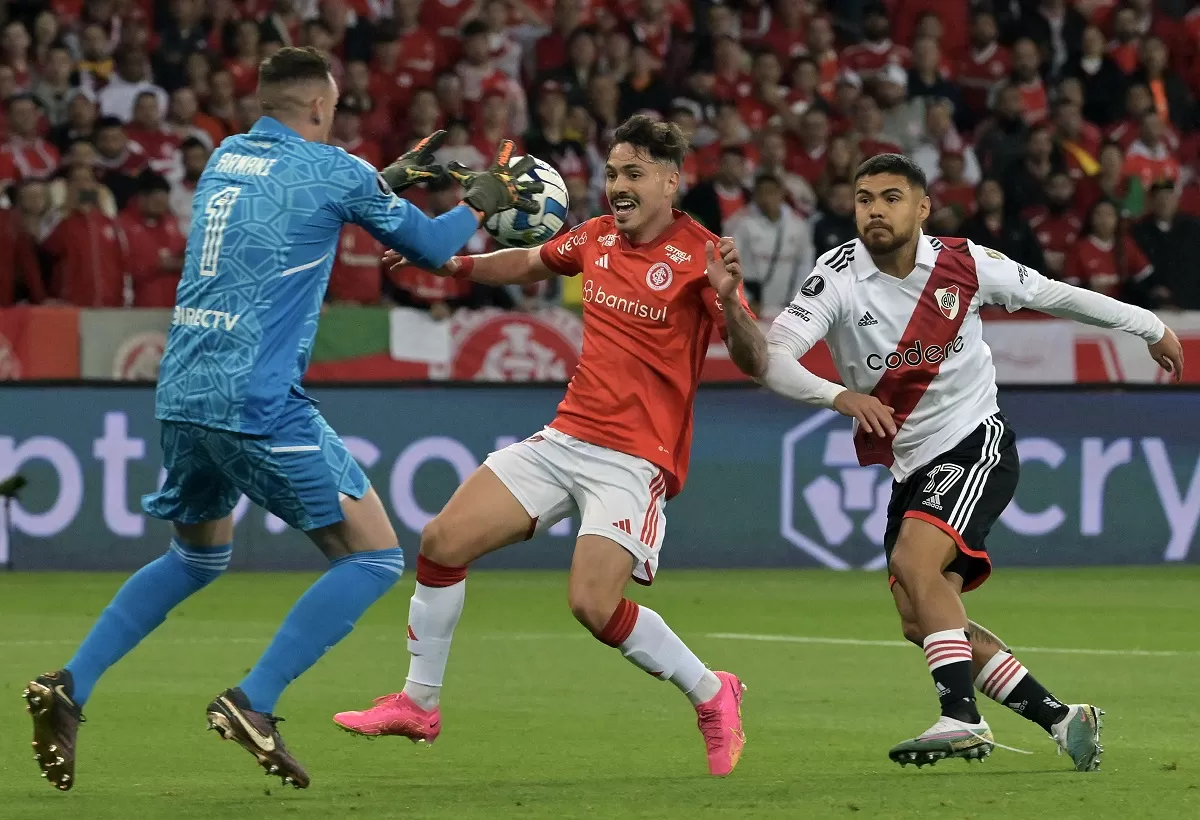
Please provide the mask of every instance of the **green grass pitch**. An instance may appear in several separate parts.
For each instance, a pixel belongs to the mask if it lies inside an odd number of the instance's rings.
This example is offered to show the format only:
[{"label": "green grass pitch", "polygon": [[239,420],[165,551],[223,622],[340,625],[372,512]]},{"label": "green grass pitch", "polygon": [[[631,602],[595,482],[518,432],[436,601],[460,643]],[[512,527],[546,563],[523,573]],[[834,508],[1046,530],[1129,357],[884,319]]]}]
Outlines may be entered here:
[{"label": "green grass pitch", "polygon": [[[443,700],[444,733],[432,749],[393,739],[371,742],[336,731],[330,715],[401,687],[407,666],[404,634],[411,573],[365,618],[356,631],[286,693],[279,705],[286,742],[314,777],[310,790],[297,792],[262,774],[248,753],[204,730],[204,707],[213,694],[241,679],[310,575],[231,574],[181,607],[162,628],[102,680],[86,710],[74,791],[57,794],[36,774],[20,692],[29,676],[62,665],[123,578],[108,574],[9,574],[0,577],[0,818],[384,818],[615,817],[946,818],[1172,818],[1200,818],[1200,729],[1195,696],[1200,686],[1200,567],[1148,569],[1032,571],[1003,570],[967,599],[972,615],[1014,646],[1035,675],[1065,701],[1088,700],[1108,710],[1103,768],[1093,774],[1077,774],[1038,728],[985,699],[982,704],[999,742],[1035,752],[1028,756],[999,749],[982,765],[950,760],[926,769],[898,768],[885,756],[890,745],[923,729],[936,718],[936,699],[919,650],[890,643],[900,637],[882,574],[781,571],[664,572],[654,588],[632,593],[658,610],[711,666],[737,672],[749,687],[743,706],[748,743],[738,769],[725,781],[708,777],[693,711],[673,686],[653,681],[583,633],[565,608],[565,578],[559,573],[481,572],[471,575]],[[746,636],[792,636],[809,641],[755,640]]]}]

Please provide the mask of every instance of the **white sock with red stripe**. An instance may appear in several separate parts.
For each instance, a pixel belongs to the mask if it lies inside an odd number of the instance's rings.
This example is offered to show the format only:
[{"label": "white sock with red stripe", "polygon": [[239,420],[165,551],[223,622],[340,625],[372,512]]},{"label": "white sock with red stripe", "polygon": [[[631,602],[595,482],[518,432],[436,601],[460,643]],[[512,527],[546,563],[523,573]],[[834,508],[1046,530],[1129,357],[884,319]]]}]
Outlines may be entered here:
[{"label": "white sock with red stripe", "polygon": [[1060,701],[1034,678],[1024,666],[1010,652],[1001,650],[997,652],[985,665],[975,680],[976,687],[985,695],[1050,732],[1055,724],[1068,715],[1070,707]]},{"label": "white sock with red stripe", "polygon": [[975,702],[971,671],[972,653],[971,646],[964,629],[959,628],[936,632],[926,637],[923,643],[926,659],[938,693],[943,715],[971,724],[979,723],[980,718]]},{"label": "white sock with red stripe", "polygon": [[429,710],[438,705],[454,630],[464,607],[466,567],[444,567],[419,554],[417,562],[417,581],[410,605],[407,629],[410,666],[403,692],[422,709]]},{"label": "white sock with red stripe", "polygon": [[667,625],[659,614],[623,598],[606,627],[598,637],[601,641],[618,648],[626,659],[644,671],[661,680],[668,680],[685,693],[694,706],[716,697],[720,690],[721,682]]},{"label": "white sock with red stripe", "polygon": [[1003,705],[1008,697],[1025,676],[1028,675],[1028,671],[1011,653],[1004,651],[998,651],[983,668],[975,680],[975,686],[982,694]]}]

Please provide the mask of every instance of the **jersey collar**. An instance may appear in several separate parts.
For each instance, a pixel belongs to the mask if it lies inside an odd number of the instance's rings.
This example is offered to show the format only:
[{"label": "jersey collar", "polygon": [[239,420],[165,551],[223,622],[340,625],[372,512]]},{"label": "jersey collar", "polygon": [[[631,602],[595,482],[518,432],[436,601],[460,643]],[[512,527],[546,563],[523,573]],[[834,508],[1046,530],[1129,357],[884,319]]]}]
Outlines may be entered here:
[{"label": "jersey collar", "polygon": [[[880,272],[861,239],[856,239],[855,252],[852,259],[851,268],[857,280],[864,280]],[[916,262],[916,266],[931,271],[936,264],[938,252],[927,235],[922,231],[918,239]]]},{"label": "jersey collar", "polygon": [[268,116],[262,116],[256,122],[252,128],[250,133],[263,133],[296,138],[301,139],[300,135],[296,131],[277,120]]}]

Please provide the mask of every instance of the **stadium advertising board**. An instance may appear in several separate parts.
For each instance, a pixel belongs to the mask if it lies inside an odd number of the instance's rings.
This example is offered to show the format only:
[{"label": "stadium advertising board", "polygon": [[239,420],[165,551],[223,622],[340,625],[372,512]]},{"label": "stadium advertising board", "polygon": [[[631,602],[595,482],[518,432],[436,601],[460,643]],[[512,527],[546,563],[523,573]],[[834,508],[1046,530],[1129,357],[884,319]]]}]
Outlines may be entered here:
[{"label": "stadium advertising board", "polygon": [[[1000,404],[1017,431],[1024,472],[1017,496],[989,537],[990,550],[999,566],[1200,562],[1200,432],[1193,422],[1199,395],[1188,390],[1118,393],[1012,391],[1003,391]],[[879,467],[861,468],[854,459],[848,420],[831,412],[806,409],[753,389],[702,389],[697,400],[695,441],[688,487],[670,504],[663,570],[685,566],[818,566],[880,569],[880,545],[890,477]],[[169,527],[142,515],[138,498],[162,479],[151,388],[8,386],[0,390],[0,479],[18,471],[30,480],[0,536],[0,557],[19,569],[114,569],[134,567],[164,550]],[[561,388],[322,388],[315,391],[325,414],[366,469],[395,521],[411,563],[420,529],[490,451],[534,432],[553,415]],[[316,551],[274,518],[242,501],[234,568],[318,568]],[[484,559],[494,567],[566,567],[576,518],[535,539]]]}]

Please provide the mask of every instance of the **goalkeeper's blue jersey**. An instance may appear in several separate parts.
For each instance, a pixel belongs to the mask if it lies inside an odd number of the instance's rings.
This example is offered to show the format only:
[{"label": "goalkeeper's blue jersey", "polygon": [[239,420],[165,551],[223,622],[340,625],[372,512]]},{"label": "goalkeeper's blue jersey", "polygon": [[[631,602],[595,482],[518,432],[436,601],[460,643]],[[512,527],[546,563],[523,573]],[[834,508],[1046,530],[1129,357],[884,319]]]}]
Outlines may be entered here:
[{"label": "goalkeeper's blue jersey", "polygon": [[[307,367],[341,229],[345,223],[357,223],[386,245],[435,268],[460,247],[476,228],[475,218],[462,206],[438,224],[394,194],[372,166],[335,146],[307,141],[278,121],[265,116],[246,134],[229,137],[216,149],[197,185],[184,267],[159,376],[156,417],[254,435],[267,433],[290,393],[303,395],[299,383]],[[434,227],[454,228],[452,236],[438,236],[440,248],[429,248]]]}]

